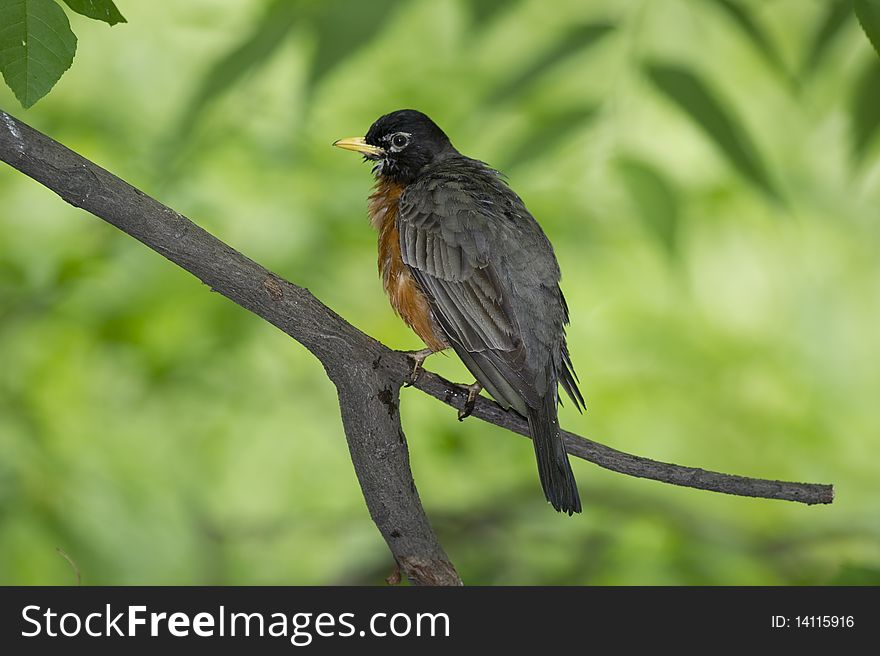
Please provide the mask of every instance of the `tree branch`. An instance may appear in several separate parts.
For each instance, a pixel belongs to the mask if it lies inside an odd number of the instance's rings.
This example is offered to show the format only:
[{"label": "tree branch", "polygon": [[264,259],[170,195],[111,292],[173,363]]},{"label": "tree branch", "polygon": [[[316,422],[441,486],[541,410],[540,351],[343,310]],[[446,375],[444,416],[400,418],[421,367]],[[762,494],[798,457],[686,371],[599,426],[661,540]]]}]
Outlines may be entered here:
[{"label": "tree branch", "polygon": [[392,352],[345,321],[307,291],[276,276],[176,212],[27,125],[0,111],[0,158],[53,191],[70,204],[85,209],[132,236],[192,274],[219,293],[275,325],[302,344],[319,359],[338,391],[347,443],[368,509],[401,569],[413,583],[459,585],[461,581],[430,526],[423,509],[410,470],[408,452],[397,409],[399,391],[407,359],[398,355],[398,369],[374,367],[373,362]]},{"label": "tree branch", "polygon": [[[57,193],[65,201],[107,221],[202,280],[208,286],[287,333],[318,357],[338,391],[343,423],[352,460],[370,513],[403,572],[415,583],[460,585],[460,579],[430,527],[412,479],[406,444],[398,412],[399,390],[413,366],[407,354],[389,349],[345,321],[306,290],[276,276],[171,209],[84,158],[0,110],[0,159]],[[618,473],[729,494],[802,502],[807,504],[832,503],[833,486],[747,478],[654,461],[622,452],[565,431],[567,452]],[[467,393],[460,387],[430,372],[424,372],[414,386],[453,407],[462,407]],[[527,421],[480,396],[472,415],[527,437]]]},{"label": "tree branch", "polygon": [[[826,484],[790,482],[739,476],[657,461],[620,451],[564,430],[563,435],[568,453],[609,470],[635,477],[650,479],[670,484],[739,496],[762,498],[798,502],[809,505],[833,503],[834,498],[834,485]],[[481,396],[477,400],[472,416],[529,438],[527,421],[514,412],[506,411],[493,401]],[[414,386],[453,407],[462,407],[467,397],[467,390],[439,376],[426,372]]]}]

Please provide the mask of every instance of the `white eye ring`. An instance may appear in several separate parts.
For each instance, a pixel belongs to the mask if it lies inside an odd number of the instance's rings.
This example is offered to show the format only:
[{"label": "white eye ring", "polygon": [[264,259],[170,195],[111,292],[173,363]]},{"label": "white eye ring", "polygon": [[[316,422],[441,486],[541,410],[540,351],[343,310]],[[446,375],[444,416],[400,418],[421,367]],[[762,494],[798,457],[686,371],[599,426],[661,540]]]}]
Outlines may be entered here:
[{"label": "white eye ring", "polygon": [[410,139],[410,135],[402,132],[394,133],[390,138],[391,148],[395,151],[399,151],[406,147],[409,143]]}]

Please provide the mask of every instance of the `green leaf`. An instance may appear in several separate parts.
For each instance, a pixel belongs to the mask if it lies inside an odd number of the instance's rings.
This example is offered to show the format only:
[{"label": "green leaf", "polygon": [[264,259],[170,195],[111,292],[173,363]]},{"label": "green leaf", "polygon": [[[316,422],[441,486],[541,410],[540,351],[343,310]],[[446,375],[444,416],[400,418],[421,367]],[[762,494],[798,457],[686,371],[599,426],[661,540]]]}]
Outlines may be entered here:
[{"label": "green leaf", "polygon": [[501,102],[516,94],[566,57],[584,49],[592,47],[615,28],[613,24],[605,22],[598,22],[579,25],[574,28],[549,50],[529,64],[495,92],[492,97],[492,102]]},{"label": "green leaf", "polygon": [[664,174],[648,163],[631,157],[623,156],[617,162],[617,168],[623,182],[637,210],[643,225],[650,235],[655,238],[671,257],[677,253],[679,225],[679,201],[676,189]]},{"label": "green leaf", "polygon": [[809,76],[818,68],[824,55],[851,15],[850,8],[850,0],[835,0],[827,3],[824,15],[818,23],[810,46],[804,58],[801,68],[801,79]]},{"label": "green leaf", "polygon": [[880,0],[854,0],[854,7],[855,13],[864,31],[877,53],[880,54]]},{"label": "green leaf", "polygon": [[506,0],[470,0],[469,4],[474,23],[478,25],[484,25],[489,22],[502,10],[510,7],[512,5]]},{"label": "green leaf", "polygon": [[596,117],[599,109],[594,105],[562,109],[551,114],[546,112],[531,119],[531,129],[526,133],[525,137],[507,157],[500,158],[499,168],[509,168],[526,161],[533,161],[539,159],[559,146],[574,132],[582,128]]},{"label": "green leaf", "polygon": [[172,152],[178,154],[207,109],[222,96],[249,74],[267,63],[297,25],[309,24],[317,34],[318,41],[312,61],[307,84],[310,88],[343,59],[352,56],[376,34],[380,26],[388,20],[388,11],[396,4],[396,0],[374,0],[370,2],[352,3],[347,0],[336,0],[317,3],[288,0],[273,0],[248,33],[213,64],[202,79],[173,129],[163,141],[158,152],[159,159],[167,162],[174,158]]},{"label": "green leaf", "polygon": [[376,28],[388,18],[386,10],[394,4],[394,0],[380,0],[355,5],[337,0],[313,5],[292,0],[273,0],[247,35],[215,62],[200,83],[181,119],[177,134],[183,137],[196,122],[204,109],[241,80],[247,74],[265,64],[282,44],[294,26],[300,23],[310,23],[318,34],[318,45],[311,64],[310,79],[312,85],[345,57],[352,54],[371,37]]},{"label": "green leaf", "polygon": [[48,92],[72,63],[76,49],[76,38],[71,29],[65,12],[52,0],[0,0],[0,69],[7,84],[24,107],[28,108]]},{"label": "green leaf", "polygon": [[312,60],[311,67],[310,81],[313,86],[345,59],[352,57],[376,37],[383,26],[389,22],[392,10],[401,3],[397,0],[371,0],[367,2],[350,2],[350,0],[326,0],[320,4],[320,10],[316,15],[313,23],[318,37],[317,47]]},{"label": "green leaf", "polygon": [[677,65],[653,62],[645,64],[645,72],[654,85],[693,120],[715,144],[722,153],[741,175],[774,200],[782,200],[774,185],[754,143],[734,113],[719,100],[711,89],[693,72]]},{"label": "green leaf", "polygon": [[872,58],[870,62],[855,85],[851,105],[851,150],[854,161],[858,164],[863,160],[880,126],[880,60]]},{"label": "green leaf", "polygon": [[732,0],[711,0],[722,9],[733,22],[752,43],[770,65],[787,80],[789,76],[785,65],[774,43],[762,27],[753,19],[751,14],[739,3]]},{"label": "green leaf", "polygon": [[176,150],[192,131],[205,109],[243,78],[247,74],[268,60],[282,43],[298,19],[301,8],[299,3],[288,0],[276,0],[270,4],[251,30],[227,52],[216,61],[212,65],[198,85],[182,114],[172,134],[166,142]]},{"label": "green leaf", "polygon": [[87,17],[105,22],[112,26],[118,23],[127,23],[126,19],[122,16],[112,0],[64,0],[71,10]]}]

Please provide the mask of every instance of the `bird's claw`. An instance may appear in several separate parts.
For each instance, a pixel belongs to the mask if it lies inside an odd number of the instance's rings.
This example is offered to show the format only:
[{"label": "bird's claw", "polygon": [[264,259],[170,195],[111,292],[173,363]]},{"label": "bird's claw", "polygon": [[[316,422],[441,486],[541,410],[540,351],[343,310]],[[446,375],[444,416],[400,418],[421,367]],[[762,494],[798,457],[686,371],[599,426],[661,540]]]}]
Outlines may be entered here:
[{"label": "bird's claw", "polygon": [[423,363],[434,351],[427,348],[416,351],[405,352],[413,360],[414,364],[408,381],[404,383],[403,387],[409,387],[415,384],[418,380],[423,370]]},{"label": "bird's claw", "polygon": [[483,387],[479,382],[476,382],[464,388],[468,390],[468,394],[464,405],[458,412],[458,420],[461,421],[470,416],[474,408],[476,400],[483,388]]}]

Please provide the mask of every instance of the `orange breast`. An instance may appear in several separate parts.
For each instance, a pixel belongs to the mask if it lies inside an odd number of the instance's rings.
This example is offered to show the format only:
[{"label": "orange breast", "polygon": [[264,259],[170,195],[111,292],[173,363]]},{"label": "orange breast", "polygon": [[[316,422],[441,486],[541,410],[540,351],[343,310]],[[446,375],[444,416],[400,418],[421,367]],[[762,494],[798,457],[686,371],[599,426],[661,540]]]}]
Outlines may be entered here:
[{"label": "orange breast", "polygon": [[368,206],[371,223],[378,232],[378,266],[385,291],[395,311],[432,350],[437,351],[445,349],[448,345],[443,337],[437,333],[431,317],[427,300],[401,258],[398,229],[396,225],[398,202],[403,191],[403,185],[385,180],[380,180],[369,198]]}]

